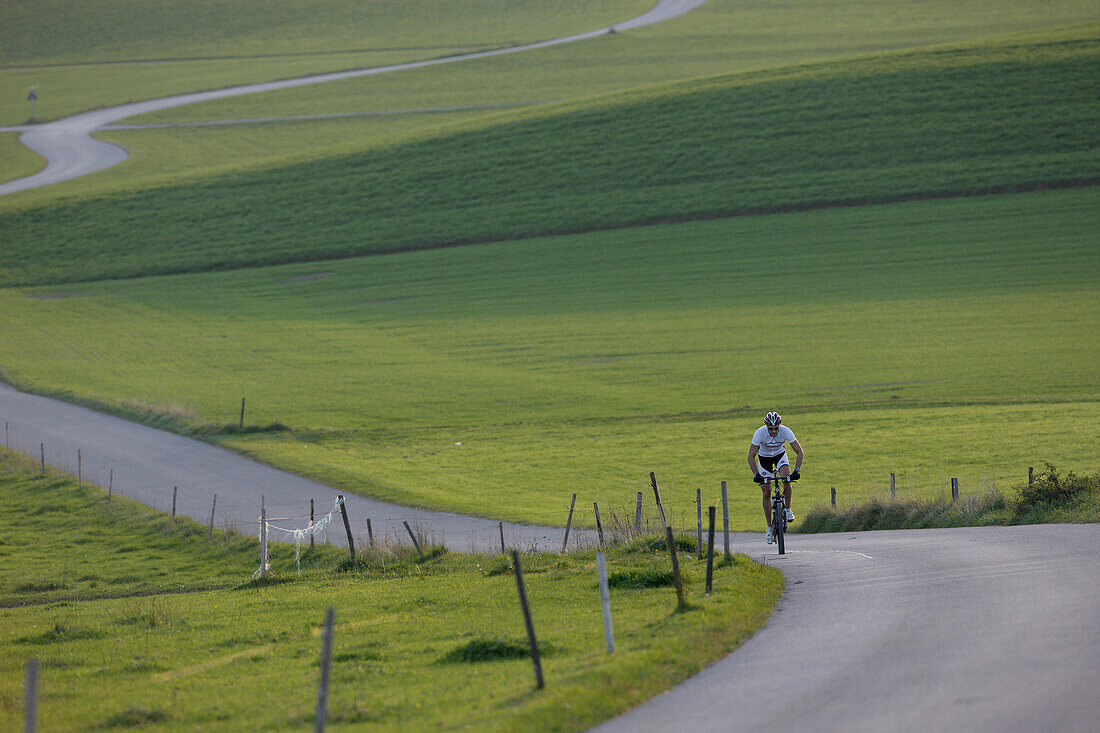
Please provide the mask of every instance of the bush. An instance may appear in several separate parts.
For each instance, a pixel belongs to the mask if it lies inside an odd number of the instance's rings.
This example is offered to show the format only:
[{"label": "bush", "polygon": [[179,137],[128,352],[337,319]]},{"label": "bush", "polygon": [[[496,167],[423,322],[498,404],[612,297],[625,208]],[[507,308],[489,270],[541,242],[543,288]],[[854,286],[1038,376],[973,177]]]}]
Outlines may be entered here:
[{"label": "bush", "polygon": [[1063,506],[1080,501],[1090,494],[1100,493],[1100,473],[1089,476],[1078,476],[1071,471],[1064,478],[1059,475],[1055,466],[1045,461],[1046,471],[1035,476],[1031,484],[1019,487],[1019,497],[1016,503],[1017,513],[1043,506]]}]

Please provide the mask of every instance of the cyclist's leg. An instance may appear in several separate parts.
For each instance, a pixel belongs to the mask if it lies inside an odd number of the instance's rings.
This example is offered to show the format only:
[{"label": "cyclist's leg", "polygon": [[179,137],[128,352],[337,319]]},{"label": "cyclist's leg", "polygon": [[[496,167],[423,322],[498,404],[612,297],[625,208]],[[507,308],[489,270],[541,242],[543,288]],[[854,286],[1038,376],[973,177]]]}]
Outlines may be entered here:
[{"label": "cyclist's leg", "polygon": [[772,471],[775,470],[774,458],[758,457],[759,473],[767,480],[761,485],[762,495],[762,504],[765,517],[765,524],[770,527],[772,519],[771,516],[772,505],[771,500],[771,481]]},{"label": "cyclist's leg", "polygon": [[792,506],[792,483],[790,480],[790,475],[791,471],[789,463],[785,455],[777,469],[784,483],[784,498],[786,503],[786,507],[789,511]]}]

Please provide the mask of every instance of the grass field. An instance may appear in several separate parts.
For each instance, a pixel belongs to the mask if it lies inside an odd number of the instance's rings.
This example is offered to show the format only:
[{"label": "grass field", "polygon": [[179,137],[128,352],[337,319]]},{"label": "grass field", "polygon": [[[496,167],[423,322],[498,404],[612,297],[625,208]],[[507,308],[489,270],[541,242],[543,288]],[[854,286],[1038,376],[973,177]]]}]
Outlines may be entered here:
[{"label": "grass field", "polygon": [[304,260],[774,210],[1093,180],[1100,169],[1100,148],[1091,132],[1100,121],[1091,83],[1100,69],[1098,26],[1090,24],[1038,41],[1017,41],[879,56],[697,81],[674,86],[505,113],[446,134],[356,153],[73,201],[33,204],[17,196],[0,202],[0,236],[9,244],[0,255],[0,284],[93,279]]},{"label": "grass field", "polygon": [[[751,530],[758,525],[756,492],[741,487],[748,437],[769,407],[785,413],[810,454],[801,500],[826,501],[832,484],[845,501],[867,495],[896,472],[903,490],[933,497],[959,476],[966,491],[1013,486],[1030,466],[1067,452],[1066,467],[1086,472],[1099,467],[1085,444],[1064,444],[1066,422],[1085,435],[1097,416],[1097,188],[1087,188],[711,221],[242,271],[2,291],[0,296],[5,378],[19,385],[80,399],[176,429],[200,430],[234,421],[242,396],[247,396],[251,424],[290,424],[292,433],[211,436],[220,443],[349,489],[395,501],[536,522],[562,524],[571,490],[612,506],[628,503],[656,469],[680,518],[693,519],[696,487],[713,503],[721,479],[731,480],[734,527]],[[126,406],[131,401],[151,406],[144,415]]]},{"label": "grass field", "polygon": [[304,549],[302,577],[295,575],[291,548],[279,546],[272,557],[274,573],[266,583],[248,581],[257,561],[255,539],[206,534],[205,529],[116,499],[108,506],[103,492],[55,475],[41,476],[0,449],[0,495],[6,508],[0,555],[11,569],[0,584],[0,728],[17,729],[21,723],[23,664],[31,656],[41,663],[39,721],[42,730],[142,728],[156,730],[239,730],[246,719],[250,730],[305,728],[313,723],[320,655],[319,629],[328,605],[337,610],[328,711],[332,730],[368,725],[377,730],[423,730],[444,725],[489,730],[581,730],[658,693],[732,649],[765,622],[783,586],[781,575],[739,556],[716,566],[714,592],[704,599],[705,565],[683,552],[689,610],[679,614],[668,580],[668,558],[644,542],[607,552],[617,649],[606,655],[593,551],[564,556],[524,555],[524,573],[543,660],[546,689],[536,693],[513,575],[503,557],[433,555],[414,562],[408,552],[379,549],[364,555],[359,566],[348,570],[333,548]]},{"label": "grass field", "polygon": [[[52,120],[85,110],[180,93],[342,70],[378,66],[546,39],[594,29],[641,14],[651,6],[644,0],[591,0],[580,4],[561,0],[517,0],[506,3],[483,0],[451,0],[445,4],[428,0],[373,0],[369,2],[267,1],[260,12],[255,4],[216,0],[185,4],[166,0],[107,0],[94,5],[66,0],[39,2],[15,0],[4,4],[4,21],[0,28],[0,124],[20,124],[28,119],[27,88],[33,84],[39,86],[38,120]],[[1075,13],[1070,3],[1062,3],[1070,14]]]}]

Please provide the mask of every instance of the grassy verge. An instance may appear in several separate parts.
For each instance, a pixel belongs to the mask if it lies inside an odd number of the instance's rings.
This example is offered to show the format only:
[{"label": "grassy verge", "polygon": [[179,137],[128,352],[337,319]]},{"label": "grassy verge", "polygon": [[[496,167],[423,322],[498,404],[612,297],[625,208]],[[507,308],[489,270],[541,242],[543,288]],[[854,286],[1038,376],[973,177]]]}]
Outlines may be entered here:
[{"label": "grassy verge", "polygon": [[1033,484],[1019,483],[1009,496],[991,487],[984,494],[962,495],[956,502],[947,497],[931,500],[877,498],[836,509],[828,506],[816,506],[807,513],[798,529],[802,532],[837,532],[944,527],[1054,523],[1100,523],[1100,474],[1079,476],[1072,472],[1062,476],[1054,466],[1047,462],[1047,470],[1036,475]]},{"label": "grassy verge", "polygon": [[384,149],[94,199],[20,208],[18,201],[0,201],[0,235],[8,245],[0,255],[0,284],[23,284],[237,267],[709,217],[1093,181],[1100,173],[1100,148],[1091,132],[1098,122],[1092,82],[1100,65],[1095,24],[1040,42],[1019,41],[895,54],[703,80],[620,95],[518,111],[441,136]]},{"label": "grassy verge", "polygon": [[45,167],[45,160],[19,142],[20,132],[0,132],[0,172],[3,180],[12,179],[32,175]]},{"label": "grassy verge", "polygon": [[[458,556],[436,551],[420,561],[406,549],[378,548],[353,565],[338,561],[329,548],[303,553],[303,574],[295,576],[291,550],[284,547],[272,558],[275,573],[268,582],[250,582],[256,541],[189,531],[184,523],[169,528],[166,517],[106,506],[103,495],[55,475],[40,477],[12,456],[0,456],[0,490],[6,507],[16,507],[24,520],[6,525],[1,550],[8,567],[28,568],[22,586],[56,580],[59,587],[21,590],[6,578],[0,600],[0,727],[16,729],[22,716],[22,665],[31,656],[42,663],[39,723],[45,729],[144,727],[151,730],[265,730],[305,727],[312,723],[320,652],[319,628],[328,605],[337,610],[329,709],[330,726],[401,730],[455,726],[491,730],[580,730],[650,698],[733,649],[765,622],[782,589],[782,576],[739,555],[716,569],[714,594],[702,598],[703,565],[681,554],[688,582],[688,609],[678,613],[660,543],[643,541],[608,551],[616,654],[606,655],[593,554],[523,555],[524,571],[547,682],[546,690],[536,692],[510,563],[498,556]],[[68,569],[51,568],[43,554],[67,557]]]},{"label": "grassy verge", "polygon": [[[571,490],[609,507],[630,502],[654,469],[682,504],[677,516],[693,523],[696,487],[712,502],[722,479],[730,480],[734,527],[756,529],[759,494],[744,482],[747,442],[765,410],[779,407],[810,454],[796,505],[828,500],[831,485],[847,500],[892,473],[931,500],[956,475],[968,491],[985,485],[1012,486],[1043,456],[1060,452],[1068,403],[1074,430],[1088,435],[1098,423],[1097,251],[1093,224],[1100,188],[733,219],[303,265],[0,292],[4,372],[11,382],[183,432],[234,423],[247,396],[249,426],[287,425],[293,430],[212,437],[221,444],[342,488],[398,502],[561,526]],[[778,303],[763,302],[759,280],[771,273],[782,293]],[[1096,456],[1083,449],[1066,458],[1085,471],[1100,470]],[[761,323],[775,324],[775,342],[761,341]],[[865,445],[866,430],[882,438]]]}]

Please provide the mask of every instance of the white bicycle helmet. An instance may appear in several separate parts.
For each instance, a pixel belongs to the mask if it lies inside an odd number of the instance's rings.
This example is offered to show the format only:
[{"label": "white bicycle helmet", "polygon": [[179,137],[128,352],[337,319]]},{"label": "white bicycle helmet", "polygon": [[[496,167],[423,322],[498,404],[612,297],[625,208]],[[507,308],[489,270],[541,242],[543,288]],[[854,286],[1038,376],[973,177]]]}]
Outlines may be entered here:
[{"label": "white bicycle helmet", "polygon": [[779,426],[782,420],[781,416],[776,412],[772,411],[767,413],[764,419],[765,425],[771,427]]}]

